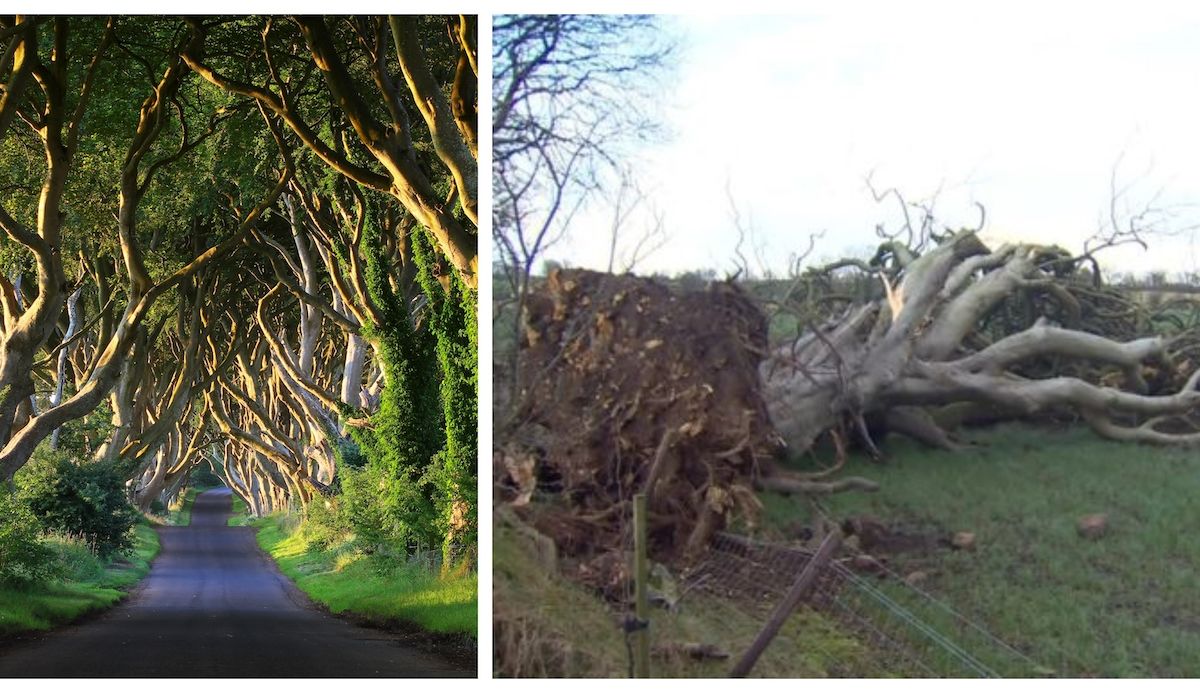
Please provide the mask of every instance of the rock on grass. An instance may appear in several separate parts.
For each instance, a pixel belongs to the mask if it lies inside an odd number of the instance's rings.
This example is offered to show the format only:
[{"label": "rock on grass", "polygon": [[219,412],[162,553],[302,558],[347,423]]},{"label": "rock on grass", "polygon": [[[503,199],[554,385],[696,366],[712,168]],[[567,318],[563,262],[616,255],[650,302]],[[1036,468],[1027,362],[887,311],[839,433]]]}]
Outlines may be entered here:
[{"label": "rock on grass", "polygon": [[1077,531],[1081,537],[1094,540],[1101,538],[1107,533],[1108,527],[1108,514],[1100,513],[1086,515],[1080,518],[1077,525]]},{"label": "rock on grass", "polygon": [[951,545],[954,549],[966,551],[974,551],[977,545],[975,533],[971,532],[962,531],[954,534],[951,540]]}]

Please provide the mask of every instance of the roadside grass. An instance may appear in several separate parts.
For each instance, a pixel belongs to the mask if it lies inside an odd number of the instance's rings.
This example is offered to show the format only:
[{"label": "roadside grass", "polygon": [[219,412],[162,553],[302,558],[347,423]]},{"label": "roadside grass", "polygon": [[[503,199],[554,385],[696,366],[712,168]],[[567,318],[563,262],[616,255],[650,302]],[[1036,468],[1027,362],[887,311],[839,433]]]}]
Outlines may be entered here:
[{"label": "roadside grass", "polygon": [[191,510],[197,494],[209,489],[192,487],[179,496],[167,507],[165,512],[161,514],[149,513],[143,513],[144,517],[152,524],[163,526],[190,526],[191,520]]},{"label": "roadside grass", "polygon": [[[569,581],[539,560],[536,546],[522,532],[503,522],[496,522],[493,533],[494,676],[503,677],[629,677],[630,658],[621,624],[624,615],[593,592]],[[694,591],[681,600],[676,610],[653,609],[650,618],[652,677],[724,677],[761,629],[764,621],[734,604]],[[880,671],[868,646],[819,613],[801,609],[789,619],[750,673],[755,677],[820,678],[835,676],[879,676],[888,674]],[[729,659],[697,661],[682,653],[681,646],[687,643],[709,645],[729,655]]]},{"label": "roadside grass", "polygon": [[255,518],[249,515],[249,508],[242,498],[234,494],[232,497],[232,514],[227,522],[227,526],[233,527],[250,526]]},{"label": "roadside grass", "polygon": [[326,606],[334,613],[350,613],[376,622],[403,621],[410,622],[435,633],[462,634],[478,638],[478,581],[474,571],[443,576],[430,566],[376,553],[368,555],[346,538],[326,548],[310,545],[295,520],[280,512],[250,522],[256,528],[259,545],[275,559],[282,572],[312,599]]},{"label": "roadside grass", "polygon": [[[859,455],[849,461],[843,474],[865,476],[881,483],[879,493],[846,493],[827,499],[825,508],[835,519],[866,512],[910,532],[944,536],[961,530],[976,533],[977,550],[963,552],[940,548],[891,556],[891,570],[902,576],[919,569],[929,575],[922,587],[1060,675],[1116,677],[1198,677],[1200,672],[1200,536],[1194,529],[1200,485],[1200,456],[1183,448],[1157,448],[1099,440],[1089,430],[1008,425],[965,434],[979,445],[957,452],[931,451],[894,436],[888,440],[886,465],[874,465]],[[763,493],[765,527],[775,532],[810,516],[806,501]],[[1080,516],[1107,512],[1109,532],[1098,540],[1083,539],[1075,529]]]},{"label": "roadside grass", "polygon": [[167,520],[167,524],[174,526],[190,526],[191,522],[191,512],[196,496],[205,489],[195,488],[189,488],[183,495],[178,497],[168,508]]},{"label": "roadside grass", "polygon": [[106,562],[96,557],[79,541],[52,537],[46,543],[58,553],[63,576],[42,585],[22,589],[0,588],[0,636],[10,636],[22,632],[44,630],[70,622],[89,612],[110,607],[122,599],[126,591],[148,573],[151,561],[160,548],[158,536],[148,523],[139,523],[135,528],[135,542],[132,554]]}]

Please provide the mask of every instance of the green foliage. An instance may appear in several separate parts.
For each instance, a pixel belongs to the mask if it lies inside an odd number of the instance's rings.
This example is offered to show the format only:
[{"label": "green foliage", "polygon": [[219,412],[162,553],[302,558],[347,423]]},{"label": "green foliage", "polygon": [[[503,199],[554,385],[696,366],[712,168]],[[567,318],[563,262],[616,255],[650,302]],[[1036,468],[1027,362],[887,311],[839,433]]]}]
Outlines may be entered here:
[{"label": "green foliage", "polygon": [[106,565],[105,561],[100,558],[81,540],[64,537],[60,535],[52,535],[46,539],[46,544],[56,557],[57,561],[61,568],[61,577],[77,582],[85,582],[98,583],[104,575]]},{"label": "green foliage", "polygon": [[110,562],[101,561],[82,541],[51,536],[45,543],[57,556],[56,562],[60,571],[56,578],[37,585],[21,587],[0,587],[0,636],[34,630],[42,630],[71,621],[84,613],[112,606],[124,596],[124,590],[138,582],[149,570],[149,564],[160,547],[158,536],[147,524],[139,524],[134,530],[134,548],[131,554]]},{"label": "green foliage", "polygon": [[133,546],[131,531],[140,516],[126,498],[123,478],[111,461],[77,464],[65,455],[39,449],[32,460],[15,476],[20,498],[41,521],[45,529],[81,539],[98,555],[106,556],[125,551]]},{"label": "green foliage", "polygon": [[448,538],[474,547],[477,522],[477,450],[478,366],[476,296],[462,285],[455,273],[446,272],[450,280],[448,294],[434,275],[435,249],[426,229],[419,228],[412,235],[413,257],[418,269],[418,280],[429,301],[429,329],[436,337],[436,349],[441,375],[440,393],[445,423],[446,447],[435,459],[428,476],[439,492],[439,523]]},{"label": "green foliage", "polygon": [[189,476],[189,484],[192,488],[201,489],[215,488],[223,485],[222,481],[213,471],[209,464],[200,464],[193,469]]},{"label": "green foliage", "polygon": [[383,623],[398,620],[411,622],[429,631],[477,636],[478,624],[478,580],[474,573],[467,571],[444,575],[434,565],[387,552],[368,552],[357,542],[352,542],[346,537],[321,547],[314,545],[309,538],[309,518],[298,527],[289,527],[286,516],[277,514],[256,521],[258,542],[278,563],[282,572],[293,580],[312,599],[325,605],[335,613],[348,612]]},{"label": "green foliage", "polygon": [[344,438],[340,438],[332,442],[332,447],[337,469],[360,469],[367,463],[367,459],[363,453],[361,447],[352,439]]},{"label": "green foliage", "polygon": [[371,428],[352,430],[353,443],[337,446],[342,495],[341,518],[364,542],[431,543],[445,540],[447,552],[458,546],[474,547],[477,528],[477,328],[476,297],[450,272],[450,293],[445,292],[434,273],[435,251],[425,229],[413,231],[413,257],[422,289],[429,299],[423,331],[414,329],[408,310],[392,287],[380,226],[372,221],[365,230],[363,242],[368,289],[382,322],[366,326],[365,334],[375,345],[386,376],[379,409],[371,418]]},{"label": "green foliage", "polygon": [[339,541],[345,539],[349,533],[347,525],[343,520],[339,511],[340,499],[335,497],[332,498],[316,498],[305,507],[301,536],[308,547],[319,550],[325,549]]},{"label": "green foliage", "polygon": [[383,523],[373,526],[355,523],[355,530],[364,535],[380,532],[393,542],[433,542],[437,536],[436,514],[426,473],[444,440],[438,403],[432,340],[428,334],[414,329],[405,305],[392,287],[382,232],[372,213],[364,233],[367,288],[380,313],[381,323],[364,326],[364,335],[374,343],[384,371],[385,383],[378,410],[371,418],[371,428],[352,429],[352,436],[368,461],[363,472],[379,481],[373,494],[381,508],[368,510],[359,505],[367,499],[360,496],[349,516],[384,514]]},{"label": "green foliage", "polygon": [[9,490],[0,486],[0,586],[21,587],[43,583],[56,574],[55,553],[40,541],[42,527],[28,507]]},{"label": "green foliage", "polygon": [[105,397],[99,405],[85,416],[68,422],[59,429],[59,451],[79,459],[90,459],[94,451],[111,436],[113,430],[111,402]]},{"label": "green foliage", "polygon": [[341,494],[339,501],[342,521],[366,544],[377,544],[387,542],[391,537],[403,536],[403,526],[397,523],[397,519],[379,499],[389,486],[391,481],[380,464],[369,464],[357,469],[343,469],[339,471]]}]

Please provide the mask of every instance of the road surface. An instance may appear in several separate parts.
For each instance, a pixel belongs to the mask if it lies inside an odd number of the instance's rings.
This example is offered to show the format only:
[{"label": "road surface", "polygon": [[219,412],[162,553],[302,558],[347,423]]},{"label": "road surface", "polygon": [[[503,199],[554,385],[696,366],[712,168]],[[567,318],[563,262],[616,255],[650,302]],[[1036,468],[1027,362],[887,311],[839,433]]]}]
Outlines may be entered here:
[{"label": "road surface", "polygon": [[201,493],[194,501],[191,526],[160,528],[162,548],[148,575],[128,600],[93,620],[0,648],[0,677],[415,677],[474,676],[474,672],[394,641],[387,633],[356,626],[316,610],[256,545],[252,529],[225,527],[232,504],[228,488]]}]

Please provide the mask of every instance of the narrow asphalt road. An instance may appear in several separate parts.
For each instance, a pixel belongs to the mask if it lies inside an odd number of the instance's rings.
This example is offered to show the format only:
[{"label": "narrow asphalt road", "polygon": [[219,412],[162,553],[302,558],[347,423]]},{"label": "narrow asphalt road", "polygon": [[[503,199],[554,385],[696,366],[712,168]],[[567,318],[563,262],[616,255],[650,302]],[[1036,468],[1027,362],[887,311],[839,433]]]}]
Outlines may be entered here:
[{"label": "narrow asphalt road", "polygon": [[231,508],[231,492],[223,489],[201,493],[194,502],[191,527],[161,528],[162,549],[150,572],[128,600],[98,618],[0,649],[0,677],[415,677],[474,676],[474,672],[397,643],[387,633],[359,627],[318,611],[278,572],[272,560],[258,549],[251,529],[225,527]]}]

